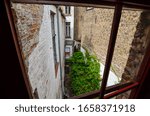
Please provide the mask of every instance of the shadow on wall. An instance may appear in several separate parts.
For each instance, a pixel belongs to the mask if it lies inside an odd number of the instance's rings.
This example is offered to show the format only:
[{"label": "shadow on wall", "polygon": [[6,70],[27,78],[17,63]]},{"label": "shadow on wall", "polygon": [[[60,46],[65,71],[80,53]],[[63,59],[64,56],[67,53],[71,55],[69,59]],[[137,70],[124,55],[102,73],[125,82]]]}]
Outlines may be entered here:
[{"label": "shadow on wall", "polygon": [[86,34],[83,40],[83,45],[82,46],[88,49],[88,50],[91,54],[94,48],[92,41],[91,43],[92,37],[89,38]]}]

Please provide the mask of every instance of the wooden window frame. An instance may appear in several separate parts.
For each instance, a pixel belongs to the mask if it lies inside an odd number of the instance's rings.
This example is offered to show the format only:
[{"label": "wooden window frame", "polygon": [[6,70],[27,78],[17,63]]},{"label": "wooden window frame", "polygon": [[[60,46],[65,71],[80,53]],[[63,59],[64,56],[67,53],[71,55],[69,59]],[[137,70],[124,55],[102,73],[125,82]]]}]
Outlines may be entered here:
[{"label": "wooden window frame", "polygon": [[[122,9],[123,7],[139,9],[146,9],[150,10],[150,3],[146,2],[146,3],[140,1],[136,2],[136,0],[128,1],[130,0],[96,0],[92,1],[76,0],[55,0],[57,1],[51,0],[11,0],[12,2],[21,3],[40,4],[47,4],[65,5],[81,6],[100,7],[100,5],[102,5],[101,7],[109,6],[110,7],[115,7],[114,15],[113,20],[111,32],[110,37],[107,54],[105,66],[102,83],[101,89],[98,92],[97,97],[98,95],[100,99],[110,98],[120,94],[126,91],[130,90],[134,88],[134,91],[131,92],[131,94],[130,98],[136,98],[136,94],[139,89],[139,87],[142,83],[140,82],[143,81],[145,77],[144,76],[144,71],[146,66],[146,62],[149,60],[150,56],[149,52],[146,52],[138,73],[138,79],[134,82],[129,84],[129,85],[126,83],[122,85],[115,85],[111,87],[113,89],[109,89],[109,93],[106,93],[110,87],[106,87],[106,83],[107,84],[110,67],[111,64],[115,46],[117,34],[121,16]],[[16,38],[16,32],[14,32],[15,28],[14,29],[13,19],[9,17],[12,16],[10,6],[10,0],[5,0],[5,4],[7,8],[7,12],[9,19],[9,20],[11,27],[12,33],[15,35],[12,37]],[[24,69],[24,67],[22,63],[22,58],[20,55],[20,50],[16,39],[14,39],[18,53],[18,57],[19,57],[23,72],[24,73],[26,73]],[[88,93],[87,98],[89,98],[96,93],[93,92],[89,92],[91,93]],[[81,99],[86,97],[83,96],[85,95],[82,95],[77,97]],[[150,51],[150,47],[148,47],[148,51]],[[116,86],[119,86],[120,88],[119,90]],[[26,80],[26,74],[24,74]]]},{"label": "wooden window frame", "polygon": [[[70,53],[70,47],[66,46],[65,48],[65,52],[68,53]],[[67,49],[67,50],[66,51],[66,49]]]}]

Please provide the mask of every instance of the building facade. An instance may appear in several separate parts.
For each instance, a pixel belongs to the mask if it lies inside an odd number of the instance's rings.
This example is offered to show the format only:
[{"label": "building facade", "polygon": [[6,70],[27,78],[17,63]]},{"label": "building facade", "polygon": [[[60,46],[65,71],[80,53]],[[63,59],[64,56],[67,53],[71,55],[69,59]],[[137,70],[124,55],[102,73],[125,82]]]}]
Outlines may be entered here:
[{"label": "building facade", "polygon": [[[111,66],[111,70],[120,78],[121,78],[121,82],[133,81],[138,79],[139,71],[142,61],[143,63],[143,58],[147,50],[149,43],[150,25],[149,21],[150,21],[149,15],[150,17],[150,11],[127,9],[123,8],[122,14],[119,26],[116,43]],[[86,7],[75,7],[75,40],[81,40],[82,47],[84,47],[94,54],[99,58],[101,63],[105,64],[107,52],[108,44],[110,36],[113,17],[114,11],[114,9]],[[129,98],[130,94],[131,91],[128,91],[117,97],[118,98],[122,98],[124,99]]]},{"label": "building facade", "polygon": [[70,58],[70,56],[72,56],[74,49],[74,7],[72,6],[63,6],[63,8],[65,15],[66,20],[65,35],[65,58]]},{"label": "building facade", "polygon": [[26,67],[26,69],[34,98],[39,98],[43,99],[45,98],[50,99],[61,98],[63,97],[64,65],[64,57],[65,35],[65,30],[64,32],[65,24],[65,17],[63,11],[60,6],[48,5],[23,4],[19,4],[13,3],[12,6],[12,10],[14,17],[14,21],[15,23],[18,36],[18,40],[20,44],[20,48],[22,52],[23,59]]},{"label": "building facade", "polygon": [[[107,51],[108,44],[111,31],[112,21],[113,21],[114,9],[86,7],[75,7],[75,40],[81,40],[82,47],[84,47],[94,54],[100,59],[101,63],[105,64]],[[142,11],[138,10],[131,10],[123,9],[121,20],[117,37],[116,45],[114,53],[113,60],[111,66],[111,70],[119,77],[121,77],[123,72],[124,72],[124,68],[125,68],[129,53],[136,29],[137,24],[139,20],[140,15]]]}]

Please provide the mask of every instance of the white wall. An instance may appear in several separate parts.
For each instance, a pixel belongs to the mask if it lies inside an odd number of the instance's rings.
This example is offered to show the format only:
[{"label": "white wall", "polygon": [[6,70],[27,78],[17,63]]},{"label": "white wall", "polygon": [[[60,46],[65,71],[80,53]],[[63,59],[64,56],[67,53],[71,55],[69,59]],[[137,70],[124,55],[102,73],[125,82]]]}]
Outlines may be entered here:
[{"label": "white wall", "polygon": [[[29,57],[29,66],[28,73],[32,88],[33,91],[33,93],[36,87],[37,89],[39,97],[40,98],[61,98],[61,86],[60,71],[60,67],[58,67],[58,70],[57,77],[55,77],[54,59],[53,52],[52,38],[51,31],[51,26],[50,11],[54,11],[52,12],[56,13],[56,7],[52,5],[44,5],[44,12],[42,22],[40,29],[39,36],[39,42],[37,46],[34,50]],[[62,45],[61,48],[63,52],[62,51],[61,57],[63,57],[64,50],[63,45],[64,45],[64,41],[65,35],[64,37],[63,32],[61,28],[61,35],[60,36],[62,37],[61,42]],[[56,38],[57,42],[56,46],[58,49],[58,37],[57,24],[57,20],[55,20],[55,25],[56,31],[55,29],[56,34]],[[59,53],[57,48],[57,57],[59,63]],[[59,19],[61,20],[58,22],[63,22],[60,17]],[[57,14],[55,14],[55,18],[57,18]],[[62,61],[63,63],[63,58]],[[60,27],[62,28],[64,27]]]}]

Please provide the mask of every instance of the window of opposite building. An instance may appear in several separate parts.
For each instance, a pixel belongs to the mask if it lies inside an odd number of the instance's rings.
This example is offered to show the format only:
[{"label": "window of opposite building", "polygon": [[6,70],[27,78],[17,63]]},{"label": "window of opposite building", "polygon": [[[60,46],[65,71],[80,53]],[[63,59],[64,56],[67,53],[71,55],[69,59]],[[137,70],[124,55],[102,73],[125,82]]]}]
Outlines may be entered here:
[{"label": "window of opposite building", "polygon": [[[89,4],[93,4],[98,5],[96,4],[103,5],[107,5],[111,7],[109,8],[115,7],[114,12],[113,20],[111,25],[112,25],[111,31],[109,35],[108,33],[108,37],[110,35],[107,53],[106,58],[105,66],[102,83],[101,85],[101,89],[95,92],[88,93],[88,94],[76,97],[77,98],[95,98],[95,97],[100,96],[101,99],[105,98],[111,98],[118,95],[123,93],[129,90],[135,89],[131,95],[132,96],[134,96],[130,98],[135,98],[133,97],[137,94],[138,90],[137,91],[138,86],[142,84],[142,78],[144,77],[143,73],[145,68],[147,65],[147,63],[149,56],[148,52],[150,48],[148,46],[148,49],[145,54],[143,60],[141,67],[137,68],[141,70],[139,70],[137,75],[138,79],[131,80],[131,81],[119,84],[114,85],[109,87],[106,86],[108,81],[109,71],[111,67],[112,57],[113,59],[113,54],[115,46],[117,35],[119,27],[120,19],[123,13],[122,12],[123,6],[128,8],[127,9],[129,10],[129,8],[134,8],[139,9],[143,8],[146,9],[150,9],[150,7],[145,4],[145,5],[140,3],[140,2],[135,3],[130,2],[127,0],[119,1],[121,0],[115,1],[111,1],[103,0],[105,1],[101,1],[93,2],[87,1],[84,3]],[[51,24],[52,35],[53,45],[54,55],[55,65],[57,61],[56,53],[55,28],[56,25],[54,23],[55,14],[53,13],[51,13],[51,20],[52,26]],[[70,37],[70,22],[66,22],[66,37]],[[39,2],[31,0],[30,1],[26,0],[23,0],[27,3],[45,3],[49,4],[49,1],[45,2],[46,1],[42,2],[42,0]],[[68,14],[70,13],[70,7],[66,6],[65,9],[65,13]],[[74,2],[72,0],[72,4],[68,2],[65,0],[64,5],[74,5],[76,3]],[[75,1],[77,2],[79,6],[82,2],[80,1]],[[62,4],[63,1],[61,0],[57,0]],[[110,17],[110,15],[106,15],[106,17]],[[17,0],[15,1],[20,1],[21,3],[21,0]],[[104,33],[101,35],[104,36]],[[87,39],[88,37],[89,36],[85,37]],[[14,21],[10,21],[11,23]],[[105,28],[104,26],[101,27]],[[129,28],[126,29],[129,30]],[[91,29],[90,32],[92,32]],[[128,32],[124,33],[127,34],[127,33]],[[14,28],[13,25],[12,27]],[[101,42],[100,44],[102,44]],[[96,96],[94,97],[92,96]],[[11,16],[10,17],[11,19]]]},{"label": "window of opposite building", "polygon": [[70,52],[70,47],[66,47],[65,50],[65,52]]},{"label": "window of opposite building", "polygon": [[71,7],[69,6],[65,6],[65,14],[70,15],[71,11],[70,13],[71,10]]},{"label": "window of opposite building", "polygon": [[71,37],[70,28],[70,22],[66,22],[66,38],[70,38]]}]

